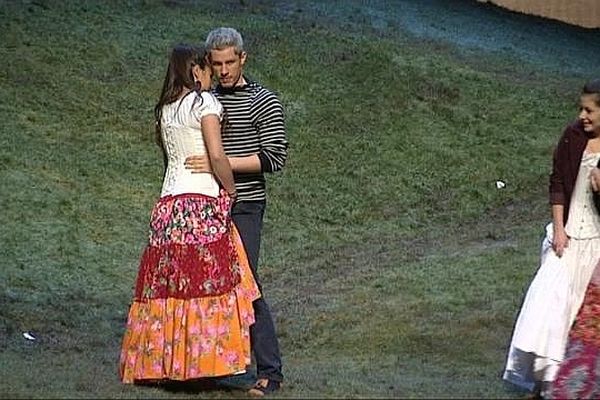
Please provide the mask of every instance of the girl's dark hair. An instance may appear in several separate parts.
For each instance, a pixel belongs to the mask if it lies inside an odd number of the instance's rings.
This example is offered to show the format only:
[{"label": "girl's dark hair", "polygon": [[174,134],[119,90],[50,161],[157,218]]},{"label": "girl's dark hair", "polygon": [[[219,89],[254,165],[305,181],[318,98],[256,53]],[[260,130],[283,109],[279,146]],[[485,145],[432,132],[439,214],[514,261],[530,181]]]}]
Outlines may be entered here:
[{"label": "girl's dark hair", "polygon": [[166,156],[162,142],[161,127],[162,107],[177,100],[185,89],[191,89],[199,93],[201,89],[200,83],[195,81],[192,71],[192,68],[197,65],[203,69],[208,65],[207,52],[204,46],[198,46],[181,43],[172,48],[169,58],[169,62],[163,84],[160,96],[158,101],[154,108],[155,128],[155,140],[162,150],[166,165]]},{"label": "girl's dark hair", "polygon": [[598,106],[600,106],[600,79],[597,79],[589,81],[583,86],[582,93],[582,94],[591,95],[589,94],[595,95],[595,101]]}]

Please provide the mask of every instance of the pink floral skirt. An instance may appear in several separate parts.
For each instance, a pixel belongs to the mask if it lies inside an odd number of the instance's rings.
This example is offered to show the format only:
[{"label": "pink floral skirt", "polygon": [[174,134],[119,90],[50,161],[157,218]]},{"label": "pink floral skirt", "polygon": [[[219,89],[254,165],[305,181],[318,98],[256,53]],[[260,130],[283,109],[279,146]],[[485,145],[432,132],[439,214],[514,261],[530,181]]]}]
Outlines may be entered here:
[{"label": "pink floral skirt", "polygon": [[249,327],[254,321],[252,302],[261,295],[250,270],[244,248],[230,215],[231,199],[223,192],[216,198],[199,194],[186,194],[162,197],[152,210],[149,241],[142,255],[135,287],[133,303],[130,309],[120,357],[120,374],[123,382],[131,383],[137,380],[182,380],[242,373],[250,361]]},{"label": "pink floral skirt", "polygon": [[577,315],[576,321],[570,331],[565,358],[561,364],[556,378],[552,385],[552,398],[562,399],[575,398],[600,399],[600,262],[595,270],[587,289],[583,303]]}]

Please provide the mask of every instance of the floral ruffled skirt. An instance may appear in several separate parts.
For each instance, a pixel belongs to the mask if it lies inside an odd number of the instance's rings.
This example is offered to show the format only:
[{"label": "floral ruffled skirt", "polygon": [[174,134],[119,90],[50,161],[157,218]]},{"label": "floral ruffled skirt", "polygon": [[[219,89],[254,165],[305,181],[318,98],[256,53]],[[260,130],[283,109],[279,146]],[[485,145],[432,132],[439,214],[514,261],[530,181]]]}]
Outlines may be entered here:
[{"label": "floral ruffled skirt", "polygon": [[240,237],[231,219],[229,197],[223,192],[218,198],[197,194],[186,194],[162,197],[152,211],[149,240],[142,256],[136,283],[133,303],[130,309],[120,357],[120,377],[125,384],[138,380],[181,380],[228,375],[243,372],[250,363],[250,349],[249,330],[254,321],[252,302],[261,295],[252,275]]},{"label": "floral ruffled skirt", "polygon": [[556,379],[552,385],[551,397],[556,399],[577,398],[600,399],[600,263],[598,263],[586,292],[585,297],[574,324],[570,330],[565,359],[561,364]]}]

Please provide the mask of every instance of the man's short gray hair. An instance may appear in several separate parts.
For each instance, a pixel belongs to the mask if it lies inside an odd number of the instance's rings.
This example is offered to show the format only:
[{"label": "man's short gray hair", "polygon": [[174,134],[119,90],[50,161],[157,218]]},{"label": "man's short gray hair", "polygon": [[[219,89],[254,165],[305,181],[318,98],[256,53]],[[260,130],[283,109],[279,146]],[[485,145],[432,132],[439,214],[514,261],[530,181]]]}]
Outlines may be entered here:
[{"label": "man's short gray hair", "polygon": [[235,53],[240,54],[244,51],[243,44],[243,40],[241,34],[233,28],[227,27],[219,27],[208,33],[206,40],[206,47],[208,51],[216,49],[219,50],[229,47],[234,47]]}]

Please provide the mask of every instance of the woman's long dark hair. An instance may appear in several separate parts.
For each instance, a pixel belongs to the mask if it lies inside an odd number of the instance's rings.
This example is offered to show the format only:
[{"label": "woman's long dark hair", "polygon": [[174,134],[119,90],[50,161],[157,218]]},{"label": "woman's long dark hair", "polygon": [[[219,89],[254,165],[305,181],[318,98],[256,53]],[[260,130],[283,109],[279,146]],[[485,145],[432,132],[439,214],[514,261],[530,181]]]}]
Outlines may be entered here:
[{"label": "woman's long dark hair", "polygon": [[166,170],[167,158],[162,140],[161,127],[162,110],[164,106],[178,100],[183,92],[191,89],[199,93],[201,89],[200,83],[195,81],[192,71],[192,68],[197,65],[202,69],[206,67],[208,62],[207,51],[203,46],[198,46],[181,43],[172,48],[169,58],[169,63],[158,102],[154,108],[155,126],[155,140],[162,150]]}]

